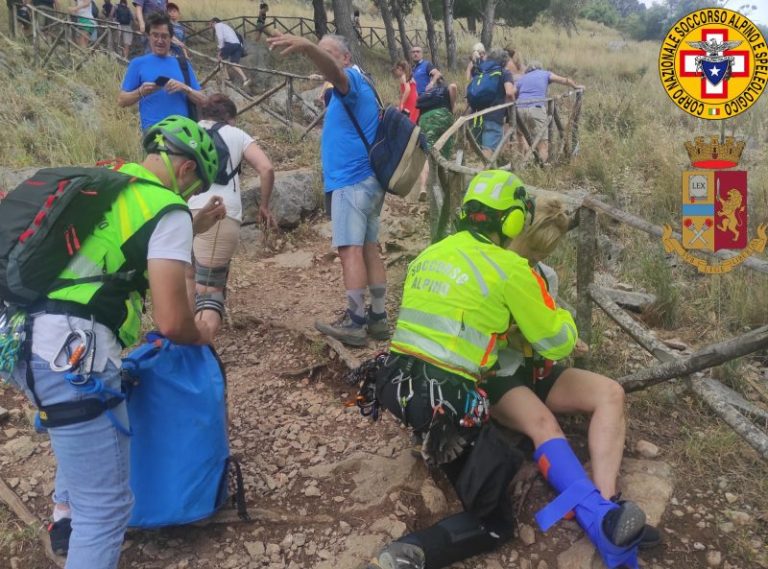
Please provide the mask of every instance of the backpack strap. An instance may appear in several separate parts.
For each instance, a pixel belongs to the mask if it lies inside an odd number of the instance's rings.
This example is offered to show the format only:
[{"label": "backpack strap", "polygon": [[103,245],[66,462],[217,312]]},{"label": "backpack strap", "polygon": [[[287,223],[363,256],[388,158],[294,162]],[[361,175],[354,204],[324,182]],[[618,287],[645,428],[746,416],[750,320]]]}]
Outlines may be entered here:
[{"label": "backpack strap", "polygon": [[[241,173],[242,169],[242,157],[236,168],[234,165],[231,152],[229,152],[229,165],[232,170],[227,176],[227,180],[228,182],[233,179],[236,175]],[[229,126],[227,122],[219,121],[214,124],[210,129],[207,129],[212,133],[217,133],[225,126]],[[222,141],[226,144],[222,136]],[[227,146],[227,147],[229,151],[229,147]]]},{"label": "backpack strap", "polygon": [[[366,148],[366,150],[370,155],[371,147],[369,142],[366,138],[355,116],[342,97],[341,99],[341,103],[344,108],[360,138],[363,142]],[[382,101],[371,79],[364,72],[360,71],[359,72],[363,79],[373,91],[375,97],[380,110],[383,110],[384,106]]]},{"label": "backpack strap", "polygon": [[[182,52],[177,59],[178,64],[181,70],[184,79],[184,83],[191,88],[191,79],[190,64]],[[193,120],[197,121],[197,109],[191,101],[188,95],[186,98],[189,118]]]}]

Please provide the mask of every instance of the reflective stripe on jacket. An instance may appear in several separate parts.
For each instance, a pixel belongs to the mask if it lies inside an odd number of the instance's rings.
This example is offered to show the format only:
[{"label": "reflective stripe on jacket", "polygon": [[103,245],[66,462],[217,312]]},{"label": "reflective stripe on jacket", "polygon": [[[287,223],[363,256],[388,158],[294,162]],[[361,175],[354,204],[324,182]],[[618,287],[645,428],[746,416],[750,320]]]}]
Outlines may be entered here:
[{"label": "reflective stripe on jacket", "polygon": [[[122,166],[119,171],[141,178],[124,188],[92,235],[85,239],[79,251],[58,278],[71,279],[135,271],[133,279],[118,279],[74,285],[49,293],[48,299],[83,304],[96,320],[111,329],[124,347],[134,344],[139,339],[144,295],[148,286],[147,269],[147,256],[149,240],[160,218],[171,210],[179,209],[188,211],[187,205],[181,197],[169,190],[163,189],[158,178],[139,164],[129,163]],[[143,179],[155,183],[146,183]]]},{"label": "reflective stripe on jacket", "polygon": [[[497,364],[499,348],[506,346],[505,336],[513,321],[533,349],[547,359],[558,360],[568,356],[577,341],[576,327],[572,317],[567,311],[557,308],[540,276],[529,267],[527,260],[488,241],[480,240],[465,230],[430,246],[410,264],[404,287],[403,298],[392,345],[393,351],[411,355],[472,380],[478,380],[493,370]],[[509,366],[505,366],[505,374],[510,373]]]}]

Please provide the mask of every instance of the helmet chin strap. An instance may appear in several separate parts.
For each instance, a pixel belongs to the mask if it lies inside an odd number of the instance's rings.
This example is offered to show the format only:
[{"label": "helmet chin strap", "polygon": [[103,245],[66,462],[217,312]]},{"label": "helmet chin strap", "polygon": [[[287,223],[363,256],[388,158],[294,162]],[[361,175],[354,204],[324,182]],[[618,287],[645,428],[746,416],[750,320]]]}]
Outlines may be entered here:
[{"label": "helmet chin strap", "polygon": [[159,153],[167,169],[171,184],[171,190],[186,200],[200,187],[202,183],[199,179],[182,191],[179,187],[178,182],[173,165],[166,151],[161,150]]}]

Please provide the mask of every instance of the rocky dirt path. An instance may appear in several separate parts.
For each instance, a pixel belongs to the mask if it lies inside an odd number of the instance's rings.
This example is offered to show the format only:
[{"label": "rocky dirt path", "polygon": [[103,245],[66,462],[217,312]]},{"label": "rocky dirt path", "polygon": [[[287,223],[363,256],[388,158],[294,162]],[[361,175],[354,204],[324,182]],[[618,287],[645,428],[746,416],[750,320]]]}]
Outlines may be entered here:
[{"label": "rocky dirt path", "polygon": [[[345,366],[312,329],[313,320],[333,318],[344,302],[338,259],[330,249],[327,223],[320,219],[288,235],[270,236],[268,248],[258,230],[248,229],[233,269],[229,299],[230,321],[217,346],[228,371],[232,451],[242,460],[252,523],[213,524],[148,532],[129,532],[120,568],[155,569],[358,569],[384,542],[428,525],[460,507],[443,477],[431,478],[404,431],[387,415],[375,425],[344,403],[354,394],[342,378]],[[765,565],[766,514],[753,509],[754,489],[741,487],[726,464],[712,464],[712,474],[705,479],[688,476],[683,459],[673,453],[674,441],[702,420],[688,400],[675,402],[676,416],[658,404],[630,398],[630,422],[627,456],[623,466],[621,486],[626,497],[643,504],[652,522],[660,524],[667,543],[644,557],[644,568],[715,567],[749,569]],[[552,497],[529,463],[511,489],[519,505],[519,537],[495,553],[453,566],[468,569],[598,569],[601,565],[575,522],[563,522],[545,536],[535,526],[532,515]],[[53,467],[49,441],[29,428],[28,407],[20,396],[8,390],[0,390],[0,406],[10,411],[0,428],[0,474],[42,520],[48,513]],[[387,209],[382,226],[391,288],[390,309],[396,308],[406,263],[425,243],[423,208],[394,201]],[[24,549],[0,544],[0,568],[47,569],[51,566],[28,542]],[[566,429],[579,452],[586,456],[586,421],[566,420]],[[349,354],[362,360],[387,345],[373,344]],[[758,462],[745,462],[744,467],[765,468]]]}]

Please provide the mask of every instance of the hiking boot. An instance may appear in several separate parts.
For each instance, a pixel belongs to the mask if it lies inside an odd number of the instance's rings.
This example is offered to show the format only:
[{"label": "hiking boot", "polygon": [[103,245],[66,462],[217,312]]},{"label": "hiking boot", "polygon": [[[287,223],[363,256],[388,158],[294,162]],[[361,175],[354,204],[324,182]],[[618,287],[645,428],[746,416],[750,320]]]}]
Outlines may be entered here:
[{"label": "hiking boot", "polygon": [[375,314],[369,309],[367,313],[367,330],[370,337],[376,340],[388,340],[390,337],[390,332],[388,326],[386,313],[380,314]]},{"label": "hiking boot", "polygon": [[602,529],[610,541],[615,545],[619,547],[623,547],[631,543],[637,539],[644,530],[646,517],[644,512],[635,503],[628,501],[619,501],[619,507],[608,512],[603,519],[602,524]]},{"label": "hiking boot", "polygon": [[52,550],[56,555],[67,556],[70,537],[72,531],[70,518],[63,518],[48,525],[48,531]]},{"label": "hiking boot", "polygon": [[646,524],[643,529],[643,533],[639,543],[639,549],[651,549],[661,544],[662,540],[661,535],[658,529],[650,525]]},{"label": "hiking boot", "polygon": [[358,322],[356,317],[347,310],[341,318],[330,324],[315,321],[315,328],[322,333],[338,340],[347,345],[354,346],[365,346],[367,342],[367,338],[364,319]]},{"label": "hiking boot", "polygon": [[392,542],[385,547],[379,554],[377,558],[371,560],[366,569],[425,569],[425,555],[423,550],[418,546],[411,544],[399,542]]}]

